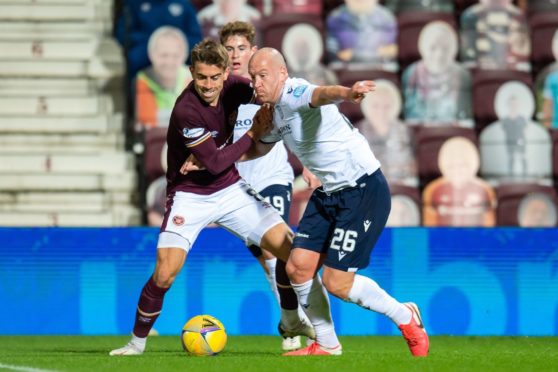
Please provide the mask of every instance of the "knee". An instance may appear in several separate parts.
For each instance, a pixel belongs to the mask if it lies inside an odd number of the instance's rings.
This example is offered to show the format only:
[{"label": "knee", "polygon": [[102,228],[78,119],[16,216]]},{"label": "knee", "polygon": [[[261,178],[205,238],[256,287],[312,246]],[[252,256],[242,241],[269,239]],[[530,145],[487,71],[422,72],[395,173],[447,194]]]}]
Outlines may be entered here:
[{"label": "knee", "polygon": [[333,275],[328,275],[325,271],[322,277],[322,282],[327,291],[334,296],[340,299],[347,300],[350,289],[350,285],[349,285],[343,281],[336,280]]},{"label": "knee", "polygon": [[291,282],[298,283],[302,283],[312,279],[313,275],[312,271],[304,267],[304,265],[298,264],[292,260],[288,260],[286,264],[286,272]]},{"label": "knee", "polygon": [[171,270],[163,268],[158,268],[155,272],[153,276],[153,280],[154,280],[156,285],[161,288],[169,288],[172,284],[173,283],[176,276],[176,274]]}]

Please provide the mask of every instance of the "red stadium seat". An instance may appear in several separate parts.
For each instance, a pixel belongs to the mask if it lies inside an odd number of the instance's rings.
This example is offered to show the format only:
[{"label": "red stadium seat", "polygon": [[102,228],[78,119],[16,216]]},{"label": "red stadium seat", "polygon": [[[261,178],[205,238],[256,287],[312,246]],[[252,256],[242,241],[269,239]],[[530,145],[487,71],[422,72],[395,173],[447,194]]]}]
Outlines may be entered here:
[{"label": "red stadium seat", "polygon": [[542,14],[545,13],[558,12],[558,1],[554,0],[528,0],[528,12],[529,16],[540,13]]},{"label": "red stadium seat", "polygon": [[532,183],[510,183],[508,184],[502,184],[496,187],[495,190],[497,198],[497,206],[496,213],[497,225],[502,226],[519,226],[518,212],[521,201],[526,195],[534,193],[541,193],[546,195],[553,201],[555,206],[557,201],[556,196],[556,190],[551,186]]},{"label": "red stadium seat", "polygon": [[150,184],[152,181],[165,174],[166,170],[163,167],[161,159],[162,151],[166,141],[167,128],[154,128],[145,132],[144,144],[145,148],[144,153],[144,172],[147,184]]},{"label": "red stadium seat", "polygon": [[322,13],[322,0],[250,0],[248,3],[258,9],[264,16],[268,16],[285,13],[291,14],[295,13],[302,14],[310,14],[321,17]]},{"label": "red stadium seat", "polygon": [[274,48],[278,50],[282,50],[282,41],[285,34],[291,26],[301,23],[309,24],[315,27],[322,35],[322,40],[325,40],[324,36],[324,25],[322,19],[310,14],[275,14],[271,17],[266,17],[259,21],[256,27],[259,31],[261,36],[258,44],[262,46]]},{"label": "red stadium seat", "polygon": [[[343,69],[335,70],[340,85],[350,87],[356,82],[360,80],[377,80],[381,79],[390,81],[396,85],[396,87],[400,88],[400,82],[397,73],[376,69],[363,69],[352,67],[348,65]],[[347,102],[343,102],[338,105],[340,110],[353,124],[364,118],[359,105]]]},{"label": "red stadium seat", "polygon": [[464,137],[472,141],[478,147],[478,139],[475,130],[471,128],[453,127],[419,127],[415,134],[419,178],[422,187],[442,175],[438,166],[438,153],[443,144],[447,139],[458,136]]},{"label": "red stadium seat", "polygon": [[402,69],[421,58],[418,47],[418,40],[423,27],[430,22],[435,21],[444,21],[453,27],[457,31],[457,25],[453,14],[440,12],[432,13],[434,12],[409,11],[397,14],[399,32],[397,40],[398,46],[400,68]]},{"label": "red stadium seat", "polygon": [[554,183],[558,188],[558,129],[553,129],[551,130],[550,130],[552,141],[552,149],[553,169],[553,175]]},{"label": "red stadium seat", "polygon": [[421,199],[420,192],[418,188],[397,183],[390,183],[389,188],[390,188],[390,192],[392,196],[397,195],[403,195],[407,196],[412,199],[419,205],[421,204]]},{"label": "red stadium seat", "polygon": [[[553,12],[545,12],[535,13],[530,17],[529,21],[531,32],[531,43],[532,47],[531,56],[531,62],[535,73],[539,71],[549,64],[554,62],[555,58],[552,52],[552,42],[554,35],[558,30],[558,8]],[[558,2],[556,6],[558,7]]]},{"label": "red stadium seat", "polygon": [[473,70],[473,86],[472,90],[473,108],[473,113],[476,127],[479,132],[485,127],[498,119],[496,113],[494,106],[494,98],[500,86],[509,81],[518,81],[522,82],[532,89],[533,85],[533,81],[530,73],[521,71],[509,70],[477,70]]},{"label": "red stadium seat", "polygon": [[388,221],[388,226],[419,226],[421,222],[421,201],[419,188],[395,183],[390,183],[390,190],[392,198],[392,209]]}]

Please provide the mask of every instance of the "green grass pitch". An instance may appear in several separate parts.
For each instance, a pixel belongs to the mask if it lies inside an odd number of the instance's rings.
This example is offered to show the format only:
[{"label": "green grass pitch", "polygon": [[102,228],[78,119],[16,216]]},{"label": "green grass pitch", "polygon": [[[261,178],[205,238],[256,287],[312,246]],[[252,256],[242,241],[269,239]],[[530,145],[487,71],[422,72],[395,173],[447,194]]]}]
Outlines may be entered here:
[{"label": "green grass pitch", "polygon": [[460,337],[438,336],[430,338],[430,356],[426,358],[412,358],[401,337],[340,337],[345,352],[339,357],[281,357],[280,338],[271,336],[242,336],[230,337],[225,350],[219,355],[212,357],[192,357],[184,353],[178,336],[150,337],[145,355],[132,357],[108,357],[110,349],[120,347],[128,341],[129,337],[71,336],[0,336],[0,370],[32,372],[55,371],[192,371],[265,371],[343,372],[364,371],[552,371],[558,371],[558,337]]}]

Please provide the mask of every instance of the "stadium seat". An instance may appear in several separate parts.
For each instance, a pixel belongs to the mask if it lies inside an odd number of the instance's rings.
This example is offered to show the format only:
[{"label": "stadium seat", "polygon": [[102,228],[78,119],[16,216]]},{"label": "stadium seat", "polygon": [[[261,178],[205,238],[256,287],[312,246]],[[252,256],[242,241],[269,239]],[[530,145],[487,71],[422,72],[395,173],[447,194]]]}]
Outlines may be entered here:
[{"label": "stadium seat", "polygon": [[423,0],[419,1],[415,0],[385,0],[384,5],[394,13],[413,12],[443,12],[449,14],[453,14],[455,7],[453,0]]},{"label": "stadium seat", "polygon": [[145,148],[144,153],[144,163],[145,181],[149,185],[152,181],[165,174],[166,169],[163,168],[162,159],[162,152],[166,142],[167,128],[153,128],[145,132],[144,143]]},{"label": "stadium seat", "polygon": [[552,141],[552,149],[553,169],[553,175],[554,183],[558,188],[558,129],[553,129],[551,130],[550,130]]},{"label": "stadium seat", "polygon": [[0,77],[0,96],[66,96],[85,96],[93,93],[97,90],[94,83],[91,79],[79,78],[74,79],[66,78],[54,79],[44,78],[40,79],[22,78]]},{"label": "stadium seat", "polygon": [[315,16],[321,17],[322,13],[322,0],[251,0],[247,3],[257,8],[264,16],[274,16],[277,14],[311,14]]},{"label": "stadium seat", "polygon": [[547,13],[558,12],[558,1],[554,0],[528,0],[528,12],[529,16],[537,14],[542,14]]},{"label": "stadium seat", "polygon": [[507,183],[499,185],[495,188],[497,199],[497,207],[496,211],[497,225],[502,226],[519,226],[519,207],[522,199],[527,195],[535,193],[540,193],[546,195],[553,201],[555,206],[557,201],[556,196],[556,191],[552,186],[533,183]]},{"label": "stadium seat", "polygon": [[122,132],[123,128],[123,120],[121,115],[99,115],[79,117],[79,116],[72,117],[52,116],[29,116],[5,117],[0,115],[0,133],[11,133],[15,134],[20,133],[73,133],[77,134],[82,133],[99,133]]},{"label": "stadium seat", "polygon": [[518,81],[522,82],[532,89],[533,81],[530,73],[521,71],[507,70],[495,70],[485,71],[477,69],[473,71],[473,86],[472,90],[473,108],[473,113],[477,130],[479,132],[486,126],[498,119],[496,113],[494,105],[494,99],[497,92],[501,85],[509,81]]},{"label": "stadium seat", "polygon": [[[388,71],[376,69],[362,69],[351,65],[347,65],[342,69],[335,70],[340,85],[350,87],[356,82],[360,80],[379,80],[381,79],[390,81],[396,85],[396,87],[400,88],[400,83],[398,74]],[[361,111],[360,106],[349,102],[340,102],[339,107],[340,111],[353,123],[355,123],[363,118],[363,115]]]},{"label": "stadium seat", "polygon": [[402,70],[411,63],[421,59],[418,48],[418,41],[420,32],[425,25],[433,21],[443,21],[447,23],[457,30],[457,25],[453,14],[441,12],[405,11],[397,15],[397,18],[399,31],[397,41],[399,54],[398,59]]},{"label": "stadium seat", "polygon": [[3,97],[0,103],[0,116],[34,115],[41,116],[88,116],[101,114],[107,114],[113,112],[112,98],[107,95],[92,95],[94,96],[76,97],[48,97],[42,96],[28,97]]},{"label": "stadium seat", "polygon": [[558,30],[558,8],[553,12],[542,12],[532,14],[529,20],[531,32],[531,43],[532,47],[531,54],[531,61],[533,68],[535,74],[549,64],[555,61],[555,57],[552,51],[552,41],[555,34]]},{"label": "stadium seat", "polygon": [[421,201],[419,188],[395,183],[391,183],[389,184],[392,200],[392,209],[386,226],[419,226],[421,222]]},{"label": "stadium seat", "polygon": [[296,24],[303,23],[309,24],[315,27],[324,36],[324,28],[323,21],[319,18],[310,14],[274,14],[273,16],[264,18],[258,22],[257,27],[261,35],[261,41],[257,44],[268,47],[272,47],[278,50],[282,50],[282,41],[285,34],[290,27]]},{"label": "stadium seat", "polygon": [[112,2],[108,1],[78,1],[65,3],[61,2],[36,1],[28,2],[14,2],[7,3],[0,3],[0,21],[19,21],[23,20],[32,21],[63,21],[85,21],[97,19],[103,19],[110,20],[112,11]]},{"label": "stadium seat", "polygon": [[475,130],[470,128],[454,127],[418,127],[415,136],[418,165],[418,170],[420,181],[420,185],[423,186],[442,175],[438,166],[438,153],[443,144],[447,139],[458,136],[464,137],[472,141],[478,148],[478,140]]}]

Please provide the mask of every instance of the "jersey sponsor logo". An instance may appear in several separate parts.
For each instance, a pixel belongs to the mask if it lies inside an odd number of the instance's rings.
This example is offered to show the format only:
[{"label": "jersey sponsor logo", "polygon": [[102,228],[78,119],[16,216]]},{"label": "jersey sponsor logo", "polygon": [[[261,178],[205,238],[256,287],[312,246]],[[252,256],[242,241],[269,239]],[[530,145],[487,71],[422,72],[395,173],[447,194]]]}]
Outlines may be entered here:
[{"label": "jersey sponsor logo", "polygon": [[293,92],[293,96],[298,97],[302,96],[302,95],[308,86],[306,85],[302,85],[297,87],[296,87]]},{"label": "jersey sponsor logo", "polygon": [[251,127],[252,125],[252,119],[245,119],[243,120],[237,120],[235,124],[235,129],[240,128],[247,127]]},{"label": "jersey sponsor logo", "polygon": [[311,237],[307,234],[302,233],[298,232],[297,232],[295,236],[297,237],[304,238],[309,238]]},{"label": "jersey sponsor logo", "polygon": [[292,130],[290,124],[288,124],[282,127],[278,128],[280,136],[283,137],[288,134],[292,133]]},{"label": "jersey sponsor logo", "polygon": [[183,135],[184,137],[189,139],[196,138],[200,136],[204,133],[204,128],[184,128],[183,131]]},{"label": "jersey sponsor logo", "polygon": [[173,224],[177,226],[181,226],[183,225],[185,221],[184,217],[179,215],[175,215],[172,220]]},{"label": "jersey sponsor logo", "polygon": [[371,224],[371,220],[365,220],[363,223],[364,227],[364,231],[367,232]]}]

